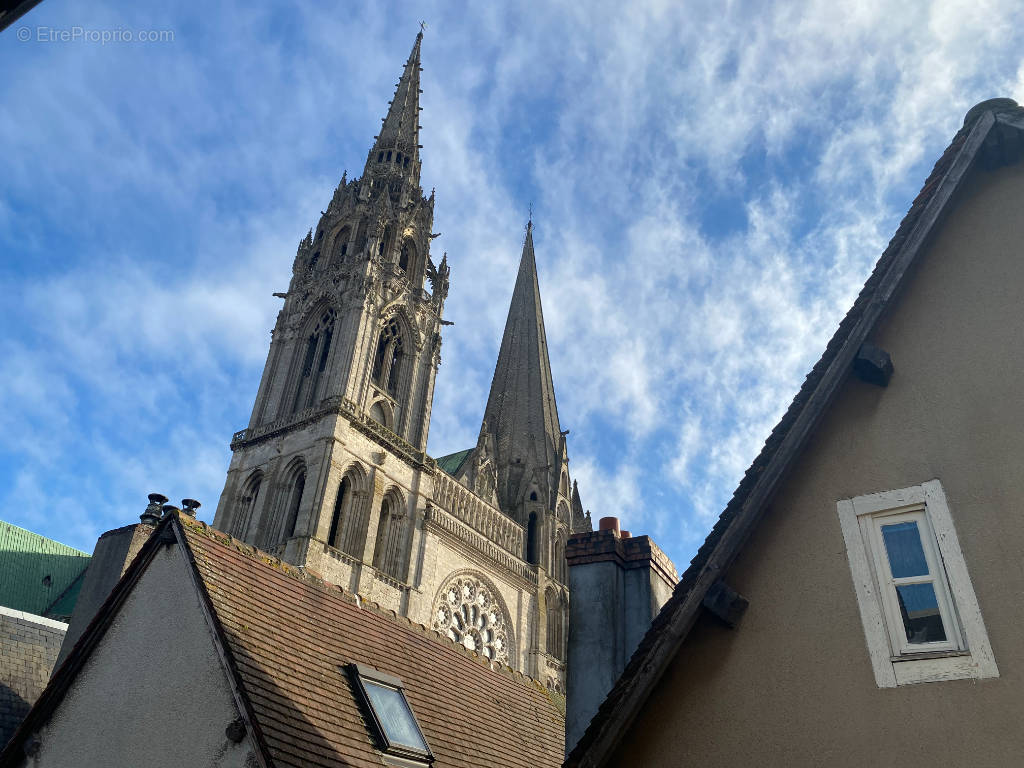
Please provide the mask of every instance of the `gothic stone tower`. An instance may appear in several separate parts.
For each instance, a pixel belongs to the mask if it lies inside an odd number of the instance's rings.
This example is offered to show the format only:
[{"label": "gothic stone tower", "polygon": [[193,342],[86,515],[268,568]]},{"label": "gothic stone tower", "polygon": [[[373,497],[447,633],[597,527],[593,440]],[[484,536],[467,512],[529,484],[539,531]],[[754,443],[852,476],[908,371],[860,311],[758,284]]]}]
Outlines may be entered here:
[{"label": "gothic stone tower", "polygon": [[434,196],[424,197],[420,184],[419,130],[420,32],[360,178],[342,181],[317,225],[300,243],[248,427],[233,436],[231,463],[214,522],[215,527],[450,636],[473,650],[563,688],[568,596],[564,544],[568,532],[589,526],[574,486],[570,497],[565,437],[559,427],[544,331],[530,225],[480,438],[475,448],[435,460],[426,454],[434,382],[440,359],[442,317],[449,275],[446,257],[435,266],[430,254]]}]

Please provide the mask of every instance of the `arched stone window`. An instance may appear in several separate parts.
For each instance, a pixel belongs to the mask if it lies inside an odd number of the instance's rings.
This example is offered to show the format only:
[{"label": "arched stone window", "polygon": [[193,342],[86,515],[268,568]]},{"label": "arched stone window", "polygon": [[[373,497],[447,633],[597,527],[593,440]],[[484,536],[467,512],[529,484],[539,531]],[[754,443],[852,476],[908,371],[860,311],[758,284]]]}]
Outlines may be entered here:
[{"label": "arched stone window", "polygon": [[298,519],[298,515],[304,491],[306,476],[304,468],[296,474],[290,486],[286,509],[287,513],[282,531],[282,540],[288,539],[295,535]]},{"label": "arched stone window", "polygon": [[414,272],[416,261],[416,248],[410,237],[403,240],[399,256],[398,267],[409,274]]},{"label": "arched stone window", "polygon": [[351,227],[345,226],[339,233],[335,239],[335,262],[339,264],[343,262],[348,252],[349,246],[349,242],[351,238]]},{"label": "arched stone window", "polygon": [[561,600],[557,592],[549,587],[545,592],[546,614],[546,649],[549,654],[560,660],[564,659],[564,634],[563,617],[564,613]]},{"label": "arched stone window", "polygon": [[480,574],[473,572],[464,572],[455,575],[440,589],[434,603],[433,628],[453,640],[491,660],[509,664],[515,657],[512,624],[506,607],[494,586]]},{"label": "arched stone window", "polygon": [[250,475],[238,497],[234,519],[231,528],[231,534],[237,538],[244,540],[254,512],[261,497],[260,493],[263,488],[263,473],[259,469]]},{"label": "arched stone window", "polygon": [[553,560],[551,568],[553,578],[563,584],[567,584],[567,564],[565,555],[566,543],[566,535],[563,529],[557,533],[553,543],[553,549],[552,556]]},{"label": "arched stone window", "polygon": [[328,544],[336,548],[340,549],[339,533],[346,502],[350,503],[352,490],[350,481],[347,477],[342,479],[338,489],[337,493],[327,540]]},{"label": "arched stone window", "polygon": [[364,553],[365,542],[368,523],[369,495],[366,488],[367,482],[367,473],[357,464],[348,470],[340,483],[333,511],[331,525],[328,536],[328,544],[360,560]]},{"label": "arched stone window", "polygon": [[387,392],[391,397],[398,399],[399,391],[403,372],[404,356],[404,349],[403,336],[398,320],[392,317],[381,330],[373,363],[372,376],[374,383]]},{"label": "arched stone window", "polygon": [[385,227],[379,243],[378,255],[383,258],[388,256],[391,250],[394,237],[393,234],[393,230],[390,224],[385,226]]},{"label": "arched stone window", "polygon": [[302,458],[295,458],[283,472],[283,480],[276,485],[272,508],[263,515],[259,526],[256,544],[260,548],[269,549],[295,535],[295,531],[305,486],[306,476],[306,464]]},{"label": "arched stone window", "polygon": [[355,253],[361,253],[366,246],[368,233],[368,221],[364,218],[359,222],[355,242]]},{"label": "arched stone window", "polygon": [[307,337],[298,379],[295,383],[290,413],[295,413],[319,401],[323,396],[325,373],[329,359],[335,319],[335,314],[332,308],[324,311]]},{"label": "arched stone window", "polygon": [[402,499],[393,488],[382,500],[373,560],[373,567],[400,581],[405,581],[403,565],[406,524],[406,516]]},{"label": "arched stone window", "polygon": [[536,512],[531,512],[529,516],[527,528],[527,551],[526,556],[527,562],[534,564],[538,564],[539,550],[538,542],[539,532],[539,524],[538,517]]}]

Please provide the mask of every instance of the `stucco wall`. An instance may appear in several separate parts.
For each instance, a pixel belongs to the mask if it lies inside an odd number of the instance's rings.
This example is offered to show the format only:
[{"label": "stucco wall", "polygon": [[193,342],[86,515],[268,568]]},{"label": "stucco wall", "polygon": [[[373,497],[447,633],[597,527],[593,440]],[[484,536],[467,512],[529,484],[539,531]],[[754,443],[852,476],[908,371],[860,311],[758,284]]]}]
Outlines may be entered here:
[{"label": "stucco wall", "polygon": [[181,766],[216,766],[220,768],[244,768],[252,746],[247,738],[237,745],[226,739],[225,728],[238,714],[195,590],[177,546],[167,546],[157,554],[45,728],[38,732],[39,752],[23,764],[35,768],[82,766],[169,768]]},{"label": "stucco wall", "polygon": [[45,687],[48,681],[67,628],[65,623],[0,606],[0,749],[6,743]]},{"label": "stucco wall", "polygon": [[[676,766],[797,765],[1018,766],[1024,753],[1020,716],[1024,703],[1024,600],[1024,527],[1022,523],[1024,435],[1024,252],[1024,165],[974,174],[895,309],[872,341],[892,354],[896,373],[885,390],[851,378],[728,577],[728,582],[751,600],[740,628],[731,632],[703,616],[646,707],[611,766]],[[986,681],[962,680],[880,689],[875,684],[836,509],[836,500],[916,485],[935,477],[942,483],[1001,675]]]}]

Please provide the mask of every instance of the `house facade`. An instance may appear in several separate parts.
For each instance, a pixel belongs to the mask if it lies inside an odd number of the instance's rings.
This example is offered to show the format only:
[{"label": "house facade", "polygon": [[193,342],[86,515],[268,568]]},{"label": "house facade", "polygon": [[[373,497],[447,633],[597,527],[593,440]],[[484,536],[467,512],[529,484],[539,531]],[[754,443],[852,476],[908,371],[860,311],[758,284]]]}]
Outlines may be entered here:
[{"label": "house facade", "polygon": [[[1020,381],[1024,366],[1022,295],[1024,280],[1024,110],[1006,98],[975,106],[933,172],[857,300],[633,658],[566,762],[566,766],[904,765],[1017,766],[1024,755],[1024,738],[1017,723],[1024,700],[1024,625],[1021,505],[1024,498],[1024,403]],[[706,595],[723,584],[748,604],[733,628],[707,609]]]}]

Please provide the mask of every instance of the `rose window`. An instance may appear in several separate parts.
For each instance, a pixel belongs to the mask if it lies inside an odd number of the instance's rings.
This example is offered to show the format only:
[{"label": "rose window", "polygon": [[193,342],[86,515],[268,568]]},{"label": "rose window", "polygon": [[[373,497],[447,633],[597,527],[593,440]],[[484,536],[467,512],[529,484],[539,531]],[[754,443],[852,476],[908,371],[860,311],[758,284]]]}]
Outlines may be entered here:
[{"label": "rose window", "polygon": [[460,577],[451,582],[441,593],[434,615],[434,628],[466,648],[492,660],[508,663],[508,634],[504,615],[490,589],[472,577]]}]

